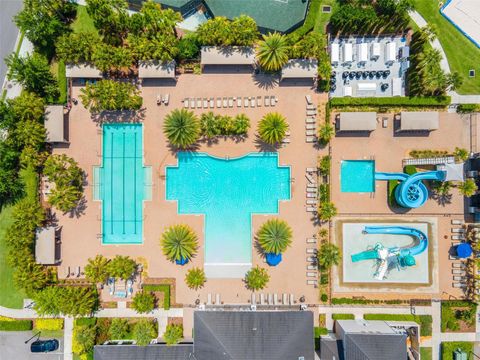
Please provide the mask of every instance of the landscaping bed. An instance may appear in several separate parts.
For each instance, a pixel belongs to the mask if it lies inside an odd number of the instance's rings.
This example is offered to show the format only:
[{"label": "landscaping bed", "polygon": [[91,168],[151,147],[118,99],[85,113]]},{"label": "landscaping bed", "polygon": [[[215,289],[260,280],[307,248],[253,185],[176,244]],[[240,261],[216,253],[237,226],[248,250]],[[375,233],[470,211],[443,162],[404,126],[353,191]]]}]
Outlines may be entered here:
[{"label": "landscaping bed", "polygon": [[331,314],[332,319],[335,320],[354,320],[355,318],[354,314],[345,314],[333,313],[335,314]]},{"label": "landscaping bed", "polygon": [[443,301],[441,305],[441,332],[475,332],[476,304],[465,301]]},{"label": "landscaping bed", "polygon": [[473,352],[474,347],[474,343],[472,342],[442,342],[441,345],[441,359],[444,360],[454,360],[454,356],[453,352],[458,349],[460,349],[466,352],[467,353],[467,357],[468,359],[472,359],[471,355]]},{"label": "landscaping bed", "polygon": [[424,315],[402,314],[364,314],[364,320],[373,320],[396,321],[410,321],[418,323],[420,326],[420,336],[432,336],[432,317],[429,315]]}]

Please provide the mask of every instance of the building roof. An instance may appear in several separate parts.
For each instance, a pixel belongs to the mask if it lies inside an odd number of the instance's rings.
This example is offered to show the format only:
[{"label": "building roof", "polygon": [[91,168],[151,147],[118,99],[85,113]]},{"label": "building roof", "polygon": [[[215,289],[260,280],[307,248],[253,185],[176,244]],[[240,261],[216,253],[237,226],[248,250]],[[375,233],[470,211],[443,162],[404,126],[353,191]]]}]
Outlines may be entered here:
[{"label": "building roof", "polygon": [[423,130],[428,131],[435,130],[439,128],[439,112],[427,111],[423,112],[421,111],[419,112],[401,112],[400,129],[402,131],[421,131]]},{"label": "building roof", "polygon": [[255,61],[255,50],[251,47],[246,47],[228,46],[224,47],[208,46],[203,46],[201,49],[201,65],[253,65]]},{"label": "building roof", "polygon": [[339,118],[340,124],[338,128],[339,131],[371,131],[375,130],[377,125],[376,116],[376,112],[341,112]]},{"label": "building roof", "polygon": [[175,72],[176,64],[174,60],[169,62],[149,61],[143,61],[139,62],[138,73],[139,78],[175,78]]},{"label": "building roof", "polygon": [[55,227],[38,228],[36,232],[35,253],[36,263],[47,265],[51,265],[56,263],[55,254]]},{"label": "building roof", "polygon": [[89,64],[84,63],[82,64],[67,64],[66,67],[66,77],[69,78],[101,78],[103,77],[102,72],[97,69],[93,66]]},{"label": "building roof", "polygon": [[51,143],[58,142],[65,142],[64,125],[64,114],[63,105],[50,105],[46,106],[44,115],[44,125],[46,129],[46,140]]},{"label": "building roof", "polygon": [[287,78],[313,78],[317,77],[318,65],[318,61],[314,59],[290,59],[282,68],[282,79]]},{"label": "building roof", "polygon": [[314,360],[313,326],[313,312],[305,311],[227,311],[222,312],[206,311],[195,311],[194,316],[194,352],[196,360],[214,360],[235,359],[264,360],[295,359]]},{"label": "building roof", "polygon": [[193,344],[182,344],[174,346],[168,346],[161,344],[157,345],[140,346],[132,345],[98,345],[94,347],[94,359],[97,360],[184,360],[193,359],[192,355],[193,351]]},{"label": "building roof", "polygon": [[321,337],[320,344],[320,360],[343,360],[343,346],[342,341],[335,338]]}]

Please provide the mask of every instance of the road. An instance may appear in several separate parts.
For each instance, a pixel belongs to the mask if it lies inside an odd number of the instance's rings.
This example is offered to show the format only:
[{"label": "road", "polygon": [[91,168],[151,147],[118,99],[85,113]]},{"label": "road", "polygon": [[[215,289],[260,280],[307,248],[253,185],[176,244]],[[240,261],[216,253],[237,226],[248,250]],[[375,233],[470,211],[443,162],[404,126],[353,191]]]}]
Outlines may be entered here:
[{"label": "road", "polygon": [[0,87],[2,87],[5,77],[7,69],[4,60],[4,58],[14,51],[15,44],[18,34],[18,30],[12,18],[19,12],[22,6],[22,0],[0,0]]}]

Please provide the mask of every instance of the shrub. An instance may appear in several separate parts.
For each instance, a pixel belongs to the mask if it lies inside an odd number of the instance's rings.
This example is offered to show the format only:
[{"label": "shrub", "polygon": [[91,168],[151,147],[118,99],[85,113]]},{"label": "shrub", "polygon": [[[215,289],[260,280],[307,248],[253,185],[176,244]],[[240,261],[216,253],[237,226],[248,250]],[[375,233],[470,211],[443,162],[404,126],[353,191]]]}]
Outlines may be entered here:
[{"label": "shrub", "polygon": [[318,215],[320,220],[323,221],[328,221],[335,217],[337,213],[337,210],[335,206],[332,202],[323,202],[325,203],[320,203],[318,207]]},{"label": "shrub", "polygon": [[452,99],[448,96],[433,96],[431,97],[385,97],[369,98],[335,97],[330,100],[330,105],[333,107],[349,107],[353,106],[366,107],[390,107],[388,106],[397,107],[418,107],[441,108],[446,108],[450,103]]},{"label": "shrub", "polygon": [[178,224],[169,227],[163,232],[160,243],[164,255],[171,261],[176,261],[189,260],[196,255],[198,247],[198,238],[195,232],[190,226],[183,224]]},{"label": "shrub", "polygon": [[143,285],[142,287],[144,291],[157,292],[163,292],[164,294],[164,302],[163,307],[166,311],[170,309],[170,285],[166,284],[159,284],[157,285]]},{"label": "shrub", "polygon": [[95,341],[96,344],[102,344],[109,340],[110,338],[109,334],[109,330],[111,325],[111,319],[109,318],[99,318],[97,321],[97,333]]},{"label": "shrub", "polygon": [[456,161],[458,162],[462,162],[466,161],[469,157],[469,153],[466,149],[462,148],[455,147],[455,149],[453,153],[454,156]]},{"label": "shrub", "polygon": [[98,318],[92,317],[81,317],[83,318],[79,318],[75,319],[75,326],[92,326],[96,325],[97,319]]},{"label": "shrub", "polygon": [[397,180],[388,180],[388,186],[387,184],[388,190],[388,203],[390,207],[394,207],[398,206],[395,195],[395,190],[399,183],[399,181]]},{"label": "shrub", "polygon": [[155,298],[153,294],[143,291],[141,292],[137,292],[133,298],[132,307],[139,313],[147,313],[153,310],[154,308]]},{"label": "shrub", "polygon": [[32,330],[33,324],[31,320],[0,320],[0,331],[25,331]]},{"label": "shrub", "polygon": [[282,141],[285,136],[289,128],[289,126],[284,116],[278,113],[274,112],[265,115],[261,120],[258,125],[258,132],[261,139],[266,143],[272,145],[276,144]]},{"label": "shrub", "polygon": [[443,157],[448,155],[448,152],[443,150],[413,150],[408,154],[413,158],[424,158],[439,157]]},{"label": "shrub", "polygon": [[324,303],[328,301],[328,295],[326,293],[322,293],[321,296],[321,301],[324,302]]},{"label": "shrub", "polygon": [[174,146],[179,148],[186,149],[196,143],[200,135],[200,124],[196,115],[191,111],[184,109],[175,109],[165,117],[163,130],[170,143]]},{"label": "shrub", "polygon": [[318,132],[318,137],[320,144],[324,145],[328,144],[334,135],[335,134],[335,130],[333,126],[331,125],[329,121],[326,121],[323,125],[319,127]]},{"label": "shrub", "polygon": [[457,107],[457,112],[460,113],[466,113],[479,112],[480,110],[480,104],[459,104]]},{"label": "shrub", "polygon": [[133,328],[133,334],[136,341],[137,345],[141,346],[145,346],[149,344],[152,339],[157,337],[157,333],[155,327],[150,320],[142,319],[136,323]]},{"label": "shrub", "polygon": [[335,320],[354,320],[355,318],[354,314],[343,314],[336,313],[332,314],[332,319]]},{"label": "shrub", "polygon": [[163,337],[167,345],[174,345],[178,343],[183,337],[183,325],[168,324],[165,332],[163,335]]},{"label": "shrub", "polygon": [[266,269],[256,266],[248,271],[245,276],[245,282],[247,286],[247,288],[252,290],[254,291],[263,289],[268,283],[270,278],[268,273]]},{"label": "shrub", "polygon": [[103,111],[122,110],[137,110],[141,108],[143,100],[138,89],[133,84],[125,82],[120,82],[113,80],[101,80],[95,83],[87,83],[85,88],[82,88],[80,97],[84,106],[93,113],[98,113]]},{"label": "shrub", "polygon": [[178,54],[177,56],[180,60],[193,59],[197,58],[200,50],[199,44],[195,34],[194,33],[190,33],[185,35],[178,41]]},{"label": "shrub", "polygon": [[404,169],[404,173],[409,174],[407,175],[412,175],[416,173],[417,173],[417,171],[416,166],[412,165],[406,165]]},{"label": "shrub", "polygon": [[318,168],[321,174],[323,175],[327,175],[330,173],[331,163],[331,157],[328,155],[324,155],[326,156],[321,157],[318,163]]},{"label": "shrub", "polygon": [[130,278],[135,272],[137,268],[137,264],[134,260],[127,256],[116,255],[108,264],[108,271],[111,276],[120,278],[126,280]]},{"label": "shrub", "polygon": [[62,330],[63,328],[64,320],[62,319],[56,319],[40,318],[35,320],[35,328],[38,330],[49,330],[53,331],[58,330]]},{"label": "shrub", "polygon": [[128,321],[127,319],[117,318],[113,318],[109,330],[109,334],[111,338],[111,339],[115,340],[120,339],[124,339],[128,335],[130,330],[130,326]]},{"label": "shrub", "polygon": [[198,290],[198,289],[203,287],[207,279],[204,270],[199,268],[191,268],[193,269],[189,269],[185,277],[185,281],[187,285],[190,289]]},{"label": "shrub", "polygon": [[258,242],[261,247],[265,253],[272,253],[277,255],[285,252],[291,244],[292,240],[292,230],[286,221],[275,218],[267,221],[260,227],[256,234]]},{"label": "shrub", "polygon": [[85,354],[92,350],[95,344],[95,340],[97,333],[96,326],[79,326],[74,328],[73,332],[72,347],[72,351],[77,354],[82,355],[80,354]]}]

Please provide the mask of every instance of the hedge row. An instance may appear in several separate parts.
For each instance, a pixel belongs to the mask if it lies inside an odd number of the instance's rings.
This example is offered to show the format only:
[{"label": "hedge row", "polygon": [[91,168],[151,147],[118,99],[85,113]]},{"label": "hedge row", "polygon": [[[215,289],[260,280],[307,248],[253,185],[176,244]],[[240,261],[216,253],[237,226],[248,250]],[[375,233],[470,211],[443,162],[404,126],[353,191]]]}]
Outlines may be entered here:
[{"label": "hedge row", "polygon": [[320,11],[320,6],[321,0],[311,0],[307,15],[304,22],[302,26],[292,32],[290,36],[294,37],[301,38],[309,32],[314,29],[316,19]]},{"label": "hedge row", "polygon": [[447,107],[450,103],[452,99],[448,96],[441,96],[437,97],[384,97],[376,98],[378,97],[355,98],[348,97],[336,98],[332,98],[329,104],[333,107],[356,106],[390,106],[413,107]]},{"label": "hedge row", "polygon": [[96,325],[97,319],[98,318],[93,317],[87,318],[89,317],[85,317],[83,318],[79,318],[75,319],[75,326],[92,326]]},{"label": "hedge row", "polygon": [[355,304],[402,304],[407,303],[407,301],[397,300],[374,300],[362,299],[342,298],[332,298],[330,302],[334,305]]},{"label": "hedge row", "polygon": [[45,318],[40,318],[35,321],[35,328],[38,330],[48,330],[50,331],[61,330],[63,329],[64,321],[62,318],[51,318],[53,319]]},{"label": "hedge row", "polygon": [[333,320],[354,320],[355,318],[354,314],[347,314],[349,313],[342,314],[338,313],[335,313],[331,315],[331,316]]},{"label": "hedge row", "polygon": [[0,331],[25,331],[32,330],[33,326],[33,322],[30,320],[13,320],[15,321],[7,320],[8,321],[3,320],[1,321],[0,322]]},{"label": "hedge row", "polygon": [[457,112],[460,113],[466,113],[479,112],[480,110],[480,104],[459,104],[457,107]]},{"label": "hedge row", "polygon": [[474,303],[469,301],[457,300],[450,300],[446,301],[442,301],[441,306],[444,307],[467,307],[476,308],[477,305]]},{"label": "hedge row", "polygon": [[160,291],[164,293],[164,302],[163,307],[166,311],[170,309],[170,285],[166,284],[150,285],[146,284],[148,285],[143,285],[143,290],[153,292]]},{"label": "hedge row", "polygon": [[432,317],[429,315],[423,315],[401,314],[364,314],[364,320],[373,320],[396,321],[412,321],[420,324],[420,336],[432,336]]}]

